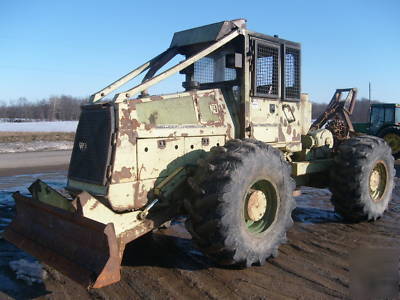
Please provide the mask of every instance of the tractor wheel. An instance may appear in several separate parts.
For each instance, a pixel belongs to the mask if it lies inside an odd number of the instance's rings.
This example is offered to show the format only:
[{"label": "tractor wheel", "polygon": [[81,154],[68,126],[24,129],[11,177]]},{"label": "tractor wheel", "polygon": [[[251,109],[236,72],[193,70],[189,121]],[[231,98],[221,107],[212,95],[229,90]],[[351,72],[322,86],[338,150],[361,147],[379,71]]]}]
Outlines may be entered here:
[{"label": "tractor wheel", "polygon": [[218,263],[224,265],[249,266],[255,263],[265,264],[265,259],[272,255],[276,257],[278,246],[286,240],[286,232],[293,223],[291,213],[295,206],[295,201],[292,194],[295,187],[294,181],[291,177],[290,166],[284,159],[280,151],[260,141],[249,139],[243,140],[231,140],[223,147],[214,147],[207,159],[199,162],[199,167],[195,176],[189,179],[189,183],[197,194],[191,201],[186,201],[185,206],[189,214],[187,227],[192,236],[194,241],[205,254]]},{"label": "tractor wheel", "polygon": [[394,181],[394,160],[390,148],[385,141],[379,138],[370,136],[359,136],[343,142],[338,148],[337,154],[334,159],[334,165],[331,171],[331,184],[330,189],[332,193],[331,199],[336,211],[349,221],[375,220],[381,216],[387,208],[391,198]]},{"label": "tractor wheel", "polygon": [[397,159],[400,158],[400,128],[398,127],[391,126],[383,129],[378,133],[378,136],[382,138],[388,143],[392,150],[392,154],[396,160]]}]

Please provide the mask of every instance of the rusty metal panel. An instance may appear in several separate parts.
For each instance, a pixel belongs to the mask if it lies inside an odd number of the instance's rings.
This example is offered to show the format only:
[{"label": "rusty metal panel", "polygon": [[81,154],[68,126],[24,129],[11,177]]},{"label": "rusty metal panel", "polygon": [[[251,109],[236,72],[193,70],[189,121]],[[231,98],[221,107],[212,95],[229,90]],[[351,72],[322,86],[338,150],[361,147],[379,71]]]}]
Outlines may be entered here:
[{"label": "rusty metal panel", "polygon": [[200,118],[200,123],[203,124],[207,125],[211,125],[215,123],[220,123],[221,121],[220,109],[215,94],[210,94],[212,95],[205,95],[197,98],[198,109]]},{"label": "rusty metal panel", "polygon": [[223,146],[225,143],[226,136],[210,136],[204,137],[198,136],[200,137],[185,137],[185,154],[198,150],[205,151],[210,151],[211,148],[215,146]]},{"label": "rusty metal panel", "polygon": [[113,210],[121,212],[128,210],[142,208],[146,204],[148,200],[147,195],[149,191],[153,188],[155,183],[157,179],[156,178],[152,179],[148,179],[130,182],[127,182],[115,184],[111,184],[109,187],[108,196],[107,198]]},{"label": "rusty metal panel", "polygon": [[117,131],[114,148],[115,148],[114,155],[114,161],[111,173],[111,184],[115,184],[135,181],[137,173],[136,158],[136,140],[138,135],[137,130],[140,125],[135,117],[134,111],[136,110],[136,104],[142,102],[139,100],[137,101],[133,101],[129,103],[122,103],[116,104],[117,126]]},{"label": "rusty metal panel", "polygon": [[302,135],[306,135],[308,133],[311,126],[312,109],[312,105],[310,101],[309,102],[309,97],[307,93],[302,93],[300,97],[301,101],[300,109],[301,121],[300,120],[301,126],[301,133]]},{"label": "rusty metal panel", "polygon": [[278,128],[280,120],[279,119],[279,102],[275,100],[266,99],[260,98],[252,98],[251,101],[250,112],[252,128],[252,133],[253,137],[259,140],[270,143],[274,143],[278,142]]},{"label": "rusty metal panel", "polygon": [[[136,139],[141,138],[168,137],[185,136],[218,135],[222,135],[233,136],[233,123],[228,110],[223,96],[220,90],[207,90],[155,96],[133,100],[126,103],[121,103],[117,104],[118,109],[118,133],[116,141],[117,153],[119,149],[125,148],[125,152],[131,153],[135,151]],[[169,110],[169,116],[161,111],[171,103],[176,103],[185,108],[179,108],[179,111]],[[190,122],[178,123],[175,120],[182,113],[191,114]],[[135,164],[132,157],[129,161],[130,166]],[[117,168],[113,168],[120,170],[122,165]],[[146,106],[145,110],[140,106]],[[128,160],[125,164],[127,167]]]},{"label": "rusty metal panel", "polygon": [[301,135],[306,133],[309,126],[311,113],[311,106],[305,96],[301,102],[286,101],[264,98],[255,98],[251,98],[250,112],[251,128],[251,135],[255,138],[268,143],[273,143],[276,147],[285,148],[290,151],[301,151]]},{"label": "rusty metal panel", "polygon": [[[234,126],[223,95],[219,89],[209,89],[211,90],[194,91],[156,96],[151,96],[115,104],[117,116],[117,125],[113,167],[110,171],[111,183],[108,188],[107,198],[112,208],[117,211],[140,208],[147,203],[147,192],[153,188],[155,180],[166,177],[177,167],[195,163],[200,151],[208,151],[210,147],[218,144],[223,145],[225,141],[234,137]],[[197,150],[189,149],[192,144]],[[177,118],[185,121],[186,122],[178,122]],[[194,137],[194,141],[185,139]],[[185,114],[185,118],[181,118],[181,114]]]},{"label": "rusty metal panel", "polygon": [[138,178],[141,180],[162,177],[166,177],[171,172],[184,163],[178,159],[184,155],[184,138],[155,138],[153,139],[138,139],[137,146],[137,160]]},{"label": "rusty metal panel", "polygon": [[141,103],[140,105],[137,105],[136,110],[139,122],[145,124],[150,127],[151,126],[176,125],[193,124],[197,124],[198,122],[193,103],[192,95],[187,96],[172,98],[168,99],[168,101],[153,101]]},{"label": "rusty metal panel", "polygon": [[196,164],[197,160],[202,157],[208,152],[209,152],[212,147],[219,146],[223,146],[226,140],[226,136],[202,136],[204,137],[199,136],[199,137],[184,137],[185,153],[184,158],[186,164]]},{"label": "rusty metal panel", "polygon": [[285,101],[281,101],[281,108],[279,136],[279,142],[295,142],[300,143],[301,137],[302,124],[300,123],[301,119],[301,103],[297,102]]},{"label": "rusty metal panel", "polygon": [[101,287],[116,282],[120,280],[120,259],[118,243],[112,223],[106,225],[65,210],[49,205],[15,193],[14,197],[17,211],[16,217],[4,233],[4,238],[22,249],[55,268],[77,282],[87,287]]}]

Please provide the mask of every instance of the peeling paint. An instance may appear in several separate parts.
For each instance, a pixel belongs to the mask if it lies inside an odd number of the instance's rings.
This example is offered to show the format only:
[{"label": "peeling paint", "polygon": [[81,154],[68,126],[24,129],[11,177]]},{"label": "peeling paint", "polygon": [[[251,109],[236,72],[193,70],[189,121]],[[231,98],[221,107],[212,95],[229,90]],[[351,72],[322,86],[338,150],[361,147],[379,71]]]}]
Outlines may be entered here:
[{"label": "peeling paint", "polygon": [[[174,169],[174,162],[195,149],[202,149],[206,150],[218,144],[223,145],[226,139],[232,139],[234,134],[234,126],[222,93],[217,89],[194,91],[158,96],[153,96],[116,103],[117,118],[116,139],[110,185],[108,199],[112,208],[118,211],[142,208],[147,202],[147,194],[153,187],[155,180],[161,176],[165,176]],[[179,115],[166,114],[163,110],[170,103],[175,103],[180,110],[195,114],[195,118],[183,118]],[[210,146],[201,145],[201,136],[210,138]],[[157,140],[165,140],[166,149],[158,148]],[[177,118],[181,120],[188,120],[188,123],[181,123],[173,121]],[[195,163],[186,158],[182,160],[186,163]],[[146,105],[146,111],[142,110],[142,105]],[[172,124],[167,123],[171,115]],[[141,112],[142,119],[138,118]],[[196,137],[192,142],[191,137]],[[184,139],[188,139],[186,145]]]},{"label": "peeling paint", "polygon": [[279,137],[278,141],[280,142],[285,141],[285,136],[283,131],[282,126],[283,125],[279,124],[278,129],[278,135],[279,133],[278,137]]},{"label": "peeling paint", "polygon": [[[289,135],[291,134],[292,130],[292,129],[291,125],[288,125],[286,133]],[[294,131],[295,133],[295,130]]]},{"label": "peeling paint", "polygon": [[113,182],[116,183],[118,183],[122,180],[120,179],[131,178],[132,176],[131,170],[132,168],[130,167],[128,168],[124,166],[124,167],[119,171],[114,170],[112,177]]}]

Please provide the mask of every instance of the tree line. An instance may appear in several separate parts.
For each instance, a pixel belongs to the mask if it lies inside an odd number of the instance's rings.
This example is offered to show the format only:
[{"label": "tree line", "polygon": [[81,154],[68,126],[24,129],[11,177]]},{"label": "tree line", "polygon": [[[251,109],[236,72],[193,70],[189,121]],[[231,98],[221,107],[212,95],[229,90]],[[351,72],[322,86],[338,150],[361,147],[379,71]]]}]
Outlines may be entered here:
[{"label": "tree line", "polygon": [[88,102],[88,99],[84,98],[79,98],[63,95],[61,96],[54,96],[47,99],[43,99],[39,101],[30,101],[23,97],[11,102],[8,104],[0,103],[0,119],[9,119],[10,121],[17,120],[46,120],[50,121],[59,120],[65,121],[66,120],[79,120],[80,106]]},{"label": "tree line", "polygon": [[[8,104],[0,103],[0,118],[14,120],[56,120],[79,120],[80,106],[88,102],[88,98],[76,98],[76,97],[61,95],[63,96],[52,97],[36,102],[29,101],[25,98],[21,98]],[[369,118],[369,107],[370,103],[368,99],[362,98],[361,100],[357,100],[352,117],[352,122],[368,122]],[[312,119],[316,119],[327,108],[327,103],[318,103],[312,102]],[[379,103],[379,101],[371,101],[371,103]]]},{"label": "tree line", "polygon": [[[365,122],[369,122],[369,114],[370,104],[373,104],[380,103],[380,101],[376,101],[374,100],[370,102],[368,99],[364,98],[360,99],[362,100],[357,100],[354,109],[353,113],[351,117],[352,122],[356,122],[354,123],[361,122],[359,123]],[[328,104],[329,103],[317,103],[313,102],[312,105],[312,119],[315,119],[319,117],[325,110]]]}]

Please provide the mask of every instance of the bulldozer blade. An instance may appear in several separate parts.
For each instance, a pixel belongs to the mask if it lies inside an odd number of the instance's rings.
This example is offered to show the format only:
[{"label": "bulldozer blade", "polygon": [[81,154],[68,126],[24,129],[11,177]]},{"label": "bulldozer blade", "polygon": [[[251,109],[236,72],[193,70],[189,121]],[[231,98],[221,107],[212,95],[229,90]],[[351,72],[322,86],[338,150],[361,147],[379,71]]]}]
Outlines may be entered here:
[{"label": "bulldozer blade", "polygon": [[120,281],[120,267],[121,259],[119,252],[118,240],[116,236],[113,223],[104,224],[82,216],[75,212],[70,212],[24,196],[17,192],[13,194],[15,200],[17,212],[15,218],[3,234],[4,238],[72,279],[85,287],[99,288]]}]

